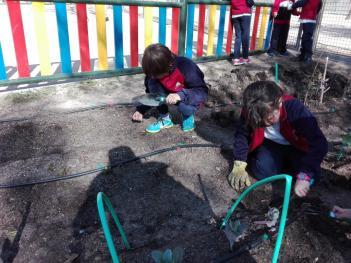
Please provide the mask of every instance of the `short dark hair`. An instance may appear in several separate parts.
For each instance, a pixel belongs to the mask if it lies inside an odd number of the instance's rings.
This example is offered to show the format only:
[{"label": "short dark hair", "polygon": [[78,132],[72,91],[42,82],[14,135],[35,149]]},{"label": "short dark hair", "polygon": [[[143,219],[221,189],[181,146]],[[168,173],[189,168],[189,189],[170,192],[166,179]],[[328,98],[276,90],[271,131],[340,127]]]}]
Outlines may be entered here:
[{"label": "short dark hair", "polygon": [[147,47],[144,52],[144,54],[142,60],[142,67],[145,74],[149,77],[155,77],[166,73],[170,71],[174,60],[174,56],[175,56],[169,49],[169,48],[163,45],[158,43],[159,44],[152,44]]},{"label": "short dark hair", "polygon": [[247,86],[243,94],[243,106],[244,112],[247,118],[245,123],[253,129],[264,126],[264,119],[271,113],[272,109],[277,109],[279,106],[281,96],[282,97],[283,93],[282,89],[273,81],[257,81]]}]

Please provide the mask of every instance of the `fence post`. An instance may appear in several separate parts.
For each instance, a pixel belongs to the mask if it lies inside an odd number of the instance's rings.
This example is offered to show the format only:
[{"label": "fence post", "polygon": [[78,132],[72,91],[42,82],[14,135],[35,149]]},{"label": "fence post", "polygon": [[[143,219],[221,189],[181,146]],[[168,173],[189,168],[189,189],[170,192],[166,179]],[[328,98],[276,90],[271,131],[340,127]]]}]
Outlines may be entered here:
[{"label": "fence post", "polygon": [[180,9],[180,15],[179,30],[178,49],[178,53],[180,56],[184,56],[185,54],[185,48],[186,30],[187,16],[188,0],[181,0],[182,5]]},{"label": "fence post", "polygon": [[312,49],[314,53],[315,52],[318,41],[319,34],[321,26],[322,20],[322,19],[324,12],[327,1],[328,0],[324,0],[322,4],[322,7],[318,15],[317,19],[316,26],[313,37],[313,45]]}]

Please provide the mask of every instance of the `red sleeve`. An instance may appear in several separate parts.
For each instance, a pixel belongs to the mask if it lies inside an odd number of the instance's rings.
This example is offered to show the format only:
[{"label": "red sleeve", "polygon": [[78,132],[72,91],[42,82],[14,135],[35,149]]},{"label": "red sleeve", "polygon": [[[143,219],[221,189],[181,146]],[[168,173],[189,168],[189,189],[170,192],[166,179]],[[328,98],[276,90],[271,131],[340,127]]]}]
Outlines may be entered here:
[{"label": "red sleeve", "polygon": [[273,13],[278,13],[279,9],[279,6],[282,1],[283,0],[275,0],[273,6],[273,10],[272,8]]}]

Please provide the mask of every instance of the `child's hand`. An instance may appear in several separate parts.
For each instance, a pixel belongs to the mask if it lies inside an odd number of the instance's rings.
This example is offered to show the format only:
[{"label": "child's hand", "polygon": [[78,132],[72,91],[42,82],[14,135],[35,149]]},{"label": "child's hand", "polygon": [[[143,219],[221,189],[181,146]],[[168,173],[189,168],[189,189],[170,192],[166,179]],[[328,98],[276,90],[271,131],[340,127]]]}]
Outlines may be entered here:
[{"label": "child's hand", "polygon": [[132,120],[137,122],[141,122],[143,120],[143,116],[139,111],[135,111],[133,115],[132,116]]},{"label": "child's hand", "polygon": [[297,196],[301,197],[305,197],[309,191],[310,187],[310,182],[306,180],[301,180],[297,179],[295,185],[294,190]]},{"label": "child's hand", "polygon": [[334,211],[334,213],[336,217],[336,218],[341,219],[351,219],[351,209],[344,209],[340,207],[336,206],[334,206],[332,210],[333,213]]},{"label": "child's hand", "polygon": [[166,102],[169,104],[175,104],[181,100],[180,96],[176,93],[173,93],[169,94],[166,98]]}]

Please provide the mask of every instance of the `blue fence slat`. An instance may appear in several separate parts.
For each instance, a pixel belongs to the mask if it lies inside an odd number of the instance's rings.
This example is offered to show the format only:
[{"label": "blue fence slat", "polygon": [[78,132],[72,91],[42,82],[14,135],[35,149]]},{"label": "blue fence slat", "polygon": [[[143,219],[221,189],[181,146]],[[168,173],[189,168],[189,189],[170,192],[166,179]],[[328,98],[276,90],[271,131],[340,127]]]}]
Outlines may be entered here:
[{"label": "blue fence slat", "polygon": [[272,29],[273,24],[273,20],[271,19],[270,19],[268,24],[266,37],[264,45],[264,49],[267,50],[269,48],[270,44]]},{"label": "blue fence slat", "polygon": [[218,32],[217,49],[217,54],[218,56],[222,55],[224,32],[224,28],[226,12],[226,5],[221,5],[220,10],[219,28]]},{"label": "blue fence slat", "polygon": [[194,17],[195,5],[193,4],[189,4],[188,7],[188,13],[187,28],[187,32],[186,51],[186,57],[191,58],[192,56],[193,35],[194,23]]},{"label": "blue fence slat", "polygon": [[55,3],[56,15],[58,30],[60,52],[62,67],[62,72],[65,73],[72,73],[71,58],[69,40],[67,17],[66,4],[64,3]]},{"label": "blue fence slat", "polygon": [[115,54],[115,65],[116,69],[123,69],[124,67],[124,62],[123,41],[123,37],[122,16],[122,6],[118,5],[119,6],[115,5],[113,7],[113,13],[114,33]]},{"label": "blue fence slat", "polygon": [[1,80],[5,80],[7,79],[6,70],[5,66],[4,61],[2,50],[1,43],[0,44],[0,78]]},{"label": "blue fence slat", "polygon": [[167,9],[164,7],[160,7],[159,10],[159,43],[165,45],[166,41],[166,23]]}]

